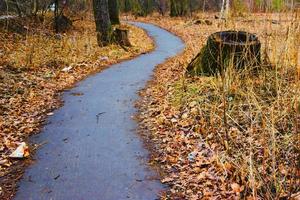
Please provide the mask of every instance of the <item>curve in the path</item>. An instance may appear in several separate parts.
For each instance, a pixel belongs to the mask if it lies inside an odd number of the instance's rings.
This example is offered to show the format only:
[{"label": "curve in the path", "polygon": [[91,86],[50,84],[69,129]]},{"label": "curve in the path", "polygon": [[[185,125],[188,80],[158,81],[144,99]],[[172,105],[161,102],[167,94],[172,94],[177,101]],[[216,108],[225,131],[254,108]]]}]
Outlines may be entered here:
[{"label": "curve in the path", "polygon": [[[65,103],[63,107],[57,110],[54,115],[49,118],[48,123],[39,135],[32,137],[33,142],[37,143],[48,142],[36,152],[36,163],[29,167],[19,185],[18,191],[15,197],[16,200],[118,200],[126,199],[149,200],[155,200],[159,191],[163,189],[163,185],[154,178],[156,174],[147,167],[147,158],[148,154],[135,131],[137,124],[131,117],[135,114],[134,101],[138,98],[137,91],[145,86],[146,81],[150,79],[154,67],[170,57],[174,56],[182,50],[184,45],[180,39],[166,31],[153,25],[142,23],[132,23],[146,30],[154,39],[156,43],[156,49],[151,53],[140,56],[132,60],[123,62],[112,66],[106,70],[79,83],[77,87],[65,93],[63,98]],[[82,96],[74,96],[73,93],[83,93]]]}]

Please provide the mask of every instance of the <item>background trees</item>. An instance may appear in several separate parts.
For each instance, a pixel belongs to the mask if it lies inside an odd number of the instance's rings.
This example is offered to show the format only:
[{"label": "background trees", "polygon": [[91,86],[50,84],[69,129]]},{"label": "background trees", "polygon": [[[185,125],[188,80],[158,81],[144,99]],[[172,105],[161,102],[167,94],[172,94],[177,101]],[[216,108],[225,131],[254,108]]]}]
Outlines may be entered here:
[{"label": "background trees", "polygon": [[[108,0],[110,11],[119,6],[121,12],[129,13],[129,12],[137,16],[145,16],[150,14],[154,11],[158,12],[163,15],[170,10],[170,16],[180,16],[189,14],[195,11],[220,11],[222,6],[223,0],[110,0],[109,2]],[[23,16],[35,15],[38,13],[43,13],[50,9],[55,1],[56,0],[0,0],[0,13],[4,14],[8,12]],[[239,9],[243,11],[257,12],[260,11],[279,11],[283,9],[290,9],[300,4],[300,0],[230,0],[230,6],[235,10]],[[69,10],[74,12],[83,11],[92,7],[93,0],[58,0],[59,4],[66,4]],[[112,16],[113,12],[111,15],[111,23],[117,23],[117,19]],[[224,0],[224,12],[226,9],[226,1]],[[118,9],[114,10],[118,12]]]},{"label": "background trees", "polygon": [[170,16],[174,17],[175,16],[183,16],[187,14],[188,12],[189,4],[189,0],[170,0]]},{"label": "background trees", "polygon": [[96,22],[97,36],[100,45],[105,45],[109,43],[111,39],[111,25],[118,24],[120,23],[119,16],[119,11],[132,14],[136,16],[146,16],[152,14],[153,12],[157,12],[164,16],[167,12],[171,17],[192,15],[193,12],[200,11],[221,11],[221,17],[225,17],[229,15],[229,8],[233,11],[230,13],[269,11],[280,11],[284,9],[293,9],[295,6],[300,4],[300,0],[108,0],[28,0],[0,0],[0,14],[5,15],[17,15],[21,17],[32,16],[38,16],[42,19],[45,13],[50,12],[55,13],[54,23],[56,32],[60,32],[58,20],[63,19],[65,24],[71,24],[72,21],[68,21],[64,15],[64,10],[68,10],[67,14],[71,16],[78,15],[78,12],[82,12],[92,8],[93,4]]},{"label": "background trees", "polygon": [[168,4],[167,5],[167,0],[155,0],[155,7],[156,7],[158,12],[162,15],[166,15],[165,14],[167,10]]},{"label": "background trees", "polygon": [[223,6],[222,12],[225,16],[230,7],[231,9],[238,12],[250,12],[279,11],[285,9],[290,9],[296,5],[297,3],[300,4],[300,0],[228,0],[230,1],[224,0],[119,0],[121,7],[121,12],[130,12],[135,15],[140,16],[150,15],[154,11],[156,11],[163,15],[169,10],[170,16],[181,16],[188,15],[195,11],[220,11]]}]

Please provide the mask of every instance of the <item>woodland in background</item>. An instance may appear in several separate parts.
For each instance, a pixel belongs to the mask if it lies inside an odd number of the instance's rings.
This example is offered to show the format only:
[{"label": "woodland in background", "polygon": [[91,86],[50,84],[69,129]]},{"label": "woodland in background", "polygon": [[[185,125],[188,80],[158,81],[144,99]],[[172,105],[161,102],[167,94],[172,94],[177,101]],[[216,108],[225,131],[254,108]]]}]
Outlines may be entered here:
[{"label": "woodland in background", "polygon": [[[204,12],[211,11],[213,12],[220,11],[220,16],[215,17],[225,19],[230,15],[241,16],[245,13],[258,12],[276,12],[288,10],[293,10],[300,5],[300,0],[208,0],[122,0],[47,0],[43,1],[39,0],[2,0],[0,3],[0,15],[17,15],[21,18],[28,17],[34,18],[41,22],[44,21],[45,14],[49,14],[49,11],[54,13],[53,25],[52,26],[56,33],[65,31],[72,26],[72,20],[80,20],[78,19],[69,19],[68,15],[72,15],[72,17],[80,18],[77,13],[80,12],[86,13],[93,8],[96,25],[97,37],[99,46],[104,46],[114,42],[128,44],[127,39],[128,37],[126,31],[120,30],[116,32],[112,29],[112,25],[120,24],[119,13],[131,14],[137,17],[145,17],[155,12],[159,13],[163,16],[168,15],[172,17],[182,16],[191,17],[195,13],[200,11]],[[13,30],[17,28],[17,32],[25,32],[24,28],[24,24],[19,24],[10,18],[0,19],[0,27]],[[120,41],[115,41],[118,37]]]},{"label": "woodland in background", "polygon": [[[169,14],[173,16],[190,14],[198,10],[207,11],[219,11],[226,0],[118,0],[121,12],[126,13],[130,12],[133,14],[140,16],[145,16],[155,11],[161,13],[162,15]],[[79,11],[84,11],[87,9],[91,8],[92,0],[0,0],[0,14],[14,13],[20,16],[31,16],[39,13],[43,14],[51,8],[56,7],[53,5],[58,4],[60,10],[67,9],[74,12]],[[233,10],[244,12],[261,12],[280,11],[293,8],[299,4],[300,0],[229,0],[230,7]]]},{"label": "woodland in background", "polygon": [[[22,19],[30,17],[43,23],[46,14],[53,11],[54,15],[52,26],[56,33],[63,32],[72,27],[72,22],[80,19],[77,12],[86,13],[93,8],[96,25],[97,38],[99,46],[105,46],[113,42],[121,44],[129,44],[126,30],[112,30],[112,25],[117,25],[120,23],[119,16],[120,13],[129,14],[139,17],[144,17],[150,15],[155,12],[159,13],[163,16],[168,15],[172,17],[183,16],[192,17],[194,13],[201,11],[204,12],[211,11],[213,12],[220,11],[220,16],[214,16],[225,20],[229,15],[241,16],[245,13],[258,12],[278,12],[288,10],[293,10],[300,6],[300,0],[208,0],[121,0],[47,0],[43,1],[39,0],[2,0],[0,3],[0,15],[10,16],[8,20],[7,18],[0,19],[0,27],[17,32],[25,32],[25,25],[12,19],[11,15],[18,15]],[[73,17],[72,21],[69,17]]]}]

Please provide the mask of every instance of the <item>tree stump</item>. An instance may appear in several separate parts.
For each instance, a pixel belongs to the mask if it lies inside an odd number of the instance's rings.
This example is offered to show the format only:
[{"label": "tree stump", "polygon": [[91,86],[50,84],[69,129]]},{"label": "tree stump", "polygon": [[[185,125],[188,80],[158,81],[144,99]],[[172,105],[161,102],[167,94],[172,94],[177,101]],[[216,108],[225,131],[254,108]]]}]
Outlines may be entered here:
[{"label": "tree stump", "polygon": [[128,35],[128,31],[127,29],[117,28],[116,28],[113,33],[114,41],[118,44],[122,46],[131,46]]},{"label": "tree stump", "polygon": [[72,26],[72,21],[67,17],[63,15],[59,15],[61,16],[56,17],[54,21],[54,28],[57,33],[60,32],[65,32],[71,28]]},{"label": "tree stump", "polygon": [[23,26],[22,18],[11,16],[4,16],[0,17],[0,29],[2,29],[13,33],[17,33],[23,35],[27,33],[27,29]]},{"label": "tree stump", "polygon": [[215,75],[223,72],[230,66],[237,70],[242,70],[246,69],[253,70],[258,69],[261,62],[261,53],[260,55],[261,44],[256,35],[249,33],[241,31],[225,31],[223,32],[217,32],[209,36],[207,43],[201,50],[199,54],[191,61],[187,68],[187,73],[194,75]]}]

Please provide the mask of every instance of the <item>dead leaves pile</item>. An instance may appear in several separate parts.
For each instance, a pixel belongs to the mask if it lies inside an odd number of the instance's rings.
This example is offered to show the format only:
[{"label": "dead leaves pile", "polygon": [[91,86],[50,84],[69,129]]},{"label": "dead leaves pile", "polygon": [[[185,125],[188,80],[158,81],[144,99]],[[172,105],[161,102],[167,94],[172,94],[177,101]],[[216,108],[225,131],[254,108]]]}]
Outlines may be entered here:
[{"label": "dead leaves pile", "polygon": [[9,158],[9,155],[32,134],[38,133],[40,127],[44,122],[47,115],[54,109],[60,105],[59,96],[60,92],[70,87],[77,81],[82,79],[92,73],[98,72],[110,65],[152,50],[154,46],[152,41],[143,30],[130,25],[121,25],[130,30],[129,35],[132,46],[126,51],[119,46],[113,45],[102,48],[98,47],[96,40],[94,22],[87,19],[75,22],[73,30],[63,34],[53,34],[47,27],[41,24],[25,36],[4,32],[0,32],[0,184],[0,198],[10,199],[12,194],[15,190],[16,181],[21,177],[22,168],[19,167],[24,165],[24,161]]},{"label": "dead leaves pile", "polygon": [[[163,195],[161,199],[272,199],[287,198],[291,195],[299,193],[299,145],[299,113],[294,105],[299,92],[299,82],[295,68],[278,72],[272,70],[265,72],[254,78],[246,78],[237,74],[231,74],[225,82],[225,97],[224,94],[224,86],[220,77],[215,78],[205,77],[188,78],[184,76],[185,68],[190,60],[197,54],[210,34],[221,30],[238,28],[251,32],[255,32],[262,37],[272,31],[284,37],[284,27],[273,27],[273,29],[266,29],[264,23],[248,22],[235,22],[229,25],[214,19],[213,14],[201,17],[212,21],[214,25],[202,24],[194,24],[190,19],[150,17],[141,20],[156,24],[180,36],[186,43],[186,49],[182,54],[157,67],[154,78],[141,93],[142,99],[136,104],[140,110],[138,118],[140,121],[141,135],[152,144],[150,149],[153,153],[151,162],[158,164],[162,169],[162,182],[170,185],[170,190]],[[274,86],[280,82],[280,95],[276,94]],[[262,41],[264,46],[271,43],[272,38],[266,41]],[[226,117],[227,123],[224,122],[224,107],[226,111]],[[275,52],[274,47],[270,53]]]}]

